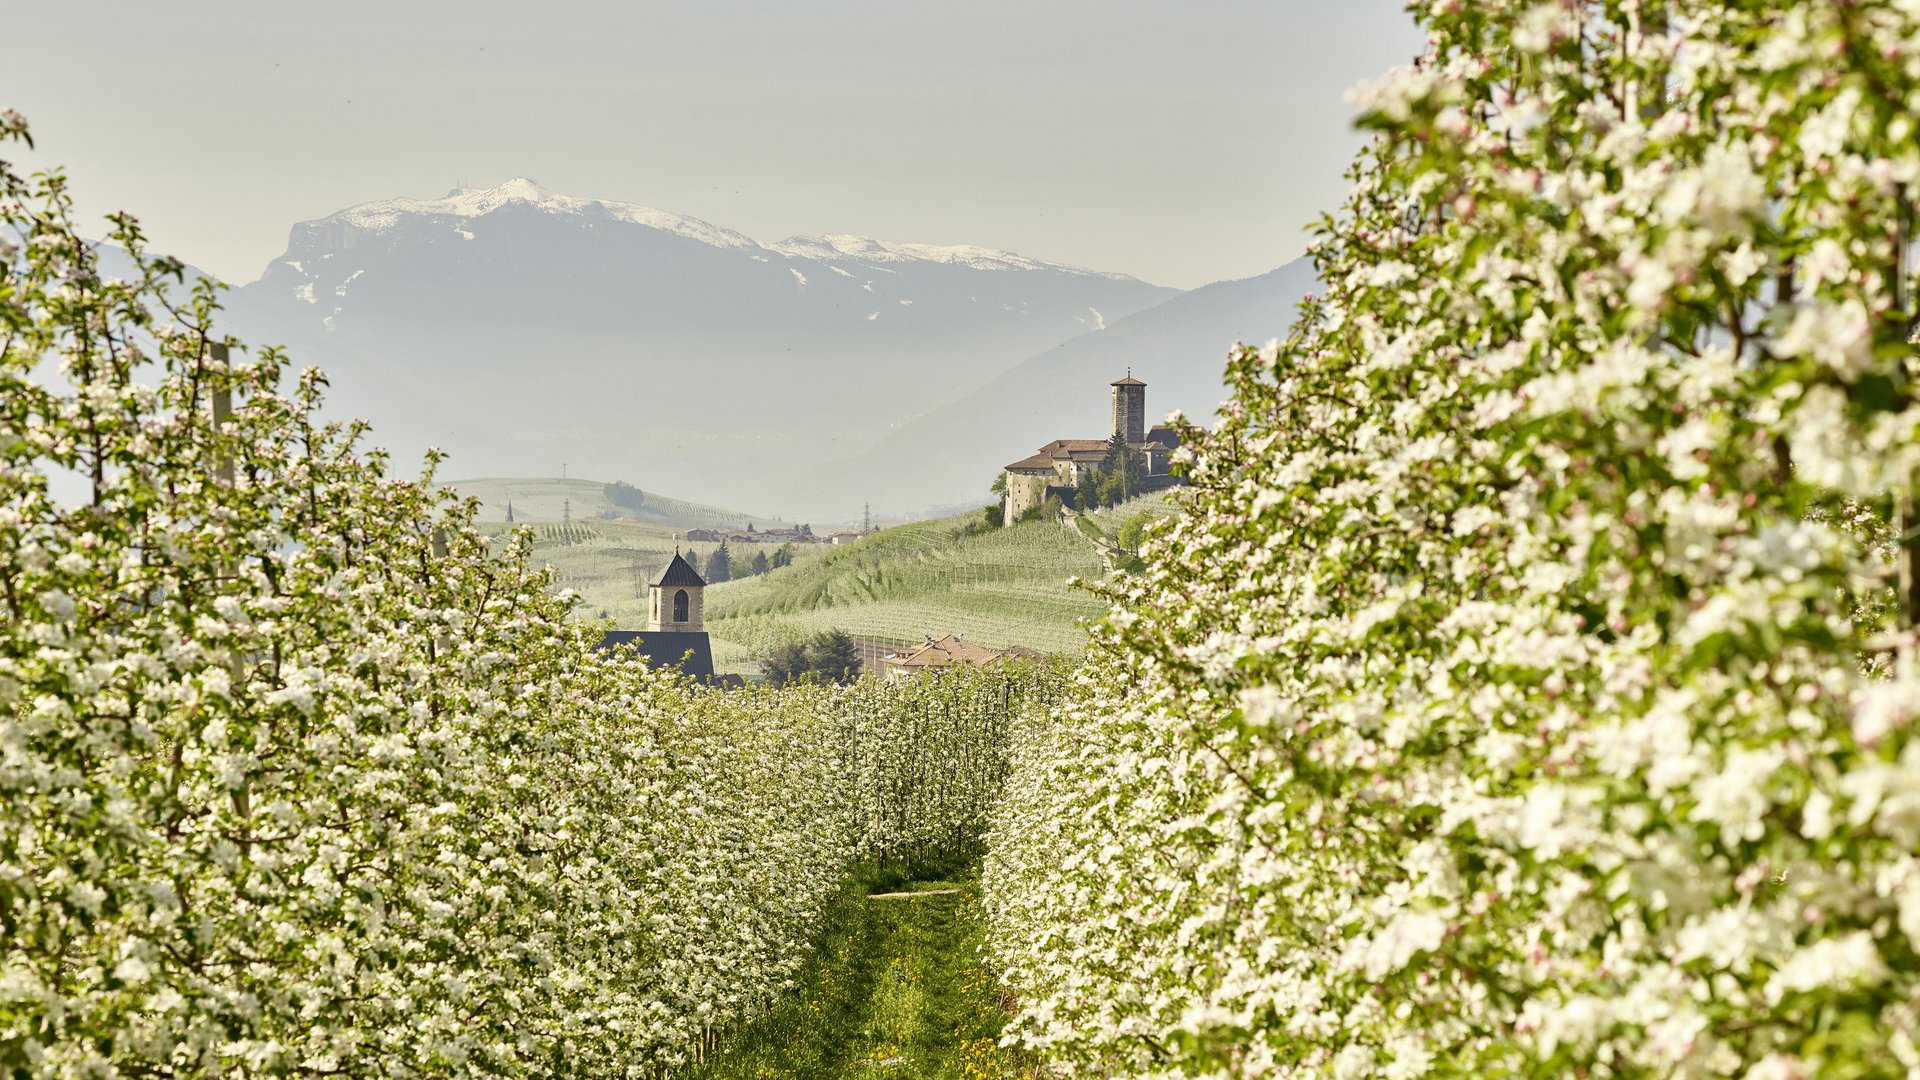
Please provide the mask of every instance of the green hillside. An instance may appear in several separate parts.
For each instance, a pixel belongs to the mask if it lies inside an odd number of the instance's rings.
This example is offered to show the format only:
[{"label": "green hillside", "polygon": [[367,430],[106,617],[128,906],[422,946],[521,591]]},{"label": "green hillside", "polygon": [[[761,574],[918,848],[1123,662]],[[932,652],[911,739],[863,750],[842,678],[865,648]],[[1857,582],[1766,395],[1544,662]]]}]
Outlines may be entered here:
[{"label": "green hillside", "polygon": [[1165,489],[1111,507],[1093,510],[1077,517],[1077,525],[1085,533],[1119,545],[1129,551],[1137,549],[1141,532],[1152,523],[1175,512],[1174,493]]},{"label": "green hillside", "polygon": [[[1174,509],[1166,496],[1157,494],[1081,517],[1072,531],[1051,520],[979,532],[977,513],[897,526],[848,545],[794,544],[794,566],[709,587],[706,610],[717,670],[752,673],[774,648],[831,628],[863,638],[903,645],[952,632],[989,646],[1019,645],[1075,656],[1085,647],[1078,620],[1103,613],[1104,605],[1087,590],[1067,587],[1069,578],[1100,579],[1106,572],[1097,541],[1110,543]],[[484,529],[501,544],[512,527],[504,522],[505,503],[511,498],[517,525],[534,530],[534,561],[555,567],[556,587],[572,589],[583,599],[575,617],[632,629],[645,625],[646,582],[663,569],[676,550],[688,552],[703,571],[714,545],[688,543],[684,531],[704,525],[770,524],[769,520],[647,493],[643,512],[612,505],[599,481],[546,479],[479,479],[447,485],[484,500]],[[757,552],[772,557],[780,544],[729,544],[734,566],[749,564]]]},{"label": "green hillside", "polygon": [[1098,579],[1105,573],[1095,546],[1086,538],[1052,520],[977,533],[968,530],[979,515],[969,515],[899,526],[765,576],[712,587],[707,596],[708,627],[718,646],[723,641],[759,656],[780,644],[826,629],[838,629],[866,638],[905,644],[952,632],[990,646],[1022,645],[1077,656],[1085,642],[1076,620],[1104,612],[1104,606],[1092,593],[1067,587],[1068,578]]},{"label": "green hillside", "polygon": [[[515,497],[516,523],[492,522],[481,525],[483,531],[501,545],[513,528],[531,528],[534,538],[533,562],[553,565],[556,572],[555,587],[574,590],[584,600],[575,617],[586,619],[610,618],[620,628],[637,627],[644,623],[646,604],[645,583],[663,570],[676,551],[688,553],[703,569],[712,550],[719,545],[690,543],[682,538],[682,531],[671,526],[621,520],[583,519],[576,515],[570,523],[557,520],[536,521],[521,514]],[[763,551],[771,557],[780,544],[729,544],[733,558],[751,560],[755,552]],[[829,550],[825,545],[795,545],[792,550],[799,564],[823,555]]]}]

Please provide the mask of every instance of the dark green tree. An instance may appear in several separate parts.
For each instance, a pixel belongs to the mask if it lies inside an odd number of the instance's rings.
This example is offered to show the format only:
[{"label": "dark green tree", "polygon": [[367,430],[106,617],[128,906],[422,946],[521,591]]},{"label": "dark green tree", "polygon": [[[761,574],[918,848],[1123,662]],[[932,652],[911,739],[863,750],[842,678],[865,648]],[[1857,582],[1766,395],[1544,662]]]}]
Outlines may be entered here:
[{"label": "dark green tree", "polygon": [[1075,507],[1082,512],[1090,510],[1099,505],[1100,477],[1099,471],[1094,469],[1084,469],[1079,472],[1075,492]]},{"label": "dark green tree", "polygon": [[807,680],[810,674],[808,652],[805,643],[791,643],[777,648],[762,665],[766,681],[772,686],[779,687]]},{"label": "dark green tree", "polygon": [[821,633],[803,642],[787,644],[776,649],[762,665],[767,682],[776,687],[803,682],[847,684],[857,680],[862,672],[858,645],[852,637],[843,631],[834,630]]},{"label": "dark green tree", "polygon": [[1117,434],[1109,439],[1107,452],[1101,467],[1101,476],[1096,488],[1099,504],[1104,506],[1117,504],[1142,493],[1147,473],[1146,461],[1143,454],[1127,446],[1121,436]]},{"label": "dark green tree", "polygon": [[1057,496],[1049,495],[1042,503],[1030,508],[1022,514],[1016,523],[1021,523],[1033,521],[1052,521],[1058,518],[1063,505]]},{"label": "dark green tree", "polygon": [[605,485],[603,492],[605,496],[614,506],[632,510],[639,510],[645,507],[645,496],[641,489],[621,481],[616,481]]},{"label": "dark green tree", "polygon": [[862,669],[858,645],[851,636],[843,631],[833,630],[821,634],[809,643],[807,651],[811,670],[823,681],[845,684],[855,681],[860,677]]},{"label": "dark green tree", "polygon": [[730,581],[731,563],[730,551],[727,542],[723,540],[720,545],[711,552],[706,562],[704,577],[709,585]]},{"label": "dark green tree", "polygon": [[750,573],[755,576],[762,575],[768,572],[770,567],[768,558],[764,550],[756,551],[750,565]]},{"label": "dark green tree", "polygon": [[770,567],[776,569],[790,565],[794,560],[794,550],[792,542],[787,542],[775,551],[770,561]]}]

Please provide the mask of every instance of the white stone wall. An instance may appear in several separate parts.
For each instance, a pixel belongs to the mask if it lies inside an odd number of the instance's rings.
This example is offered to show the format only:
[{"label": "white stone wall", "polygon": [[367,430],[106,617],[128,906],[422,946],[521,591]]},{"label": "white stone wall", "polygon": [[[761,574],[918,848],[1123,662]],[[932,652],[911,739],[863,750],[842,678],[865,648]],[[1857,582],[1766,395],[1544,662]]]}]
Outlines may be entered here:
[{"label": "white stone wall", "polygon": [[1044,473],[1030,474],[1010,471],[1006,473],[1005,496],[1005,507],[1003,515],[1003,525],[1011,525],[1023,514],[1045,501],[1048,487],[1056,481],[1055,474],[1050,470]]}]

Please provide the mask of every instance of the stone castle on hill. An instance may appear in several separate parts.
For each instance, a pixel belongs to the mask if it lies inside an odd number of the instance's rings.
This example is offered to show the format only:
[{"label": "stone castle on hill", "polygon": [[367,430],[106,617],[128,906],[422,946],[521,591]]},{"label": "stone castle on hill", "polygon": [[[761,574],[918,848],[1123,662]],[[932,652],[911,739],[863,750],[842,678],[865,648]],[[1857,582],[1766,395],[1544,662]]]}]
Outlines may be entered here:
[{"label": "stone castle on hill", "polygon": [[1010,525],[1052,496],[1071,506],[1082,476],[1102,470],[1116,440],[1144,459],[1146,479],[1141,491],[1170,487],[1180,481],[1169,473],[1170,455],[1180,445],[1177,431],[1167,426],[1146,427],[1145,383],[1129,375],[1112,383],[1112,421],[1109,439],[1057,439],[1041,447],[1037,454],[1005,466],[1003,524]]}]

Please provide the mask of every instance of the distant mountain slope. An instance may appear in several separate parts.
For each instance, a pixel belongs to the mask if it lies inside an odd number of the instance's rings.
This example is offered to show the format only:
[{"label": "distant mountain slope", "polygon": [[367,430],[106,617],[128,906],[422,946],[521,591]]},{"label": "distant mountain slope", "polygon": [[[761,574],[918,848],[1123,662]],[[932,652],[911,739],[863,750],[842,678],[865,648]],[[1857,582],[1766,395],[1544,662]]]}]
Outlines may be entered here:
[{"label": "distant mountain slope", "polygon": [[[234,337],[251,354],[273,345],[281,348],[287,362],[289,390],[299,371],[318,366],[328,378],[321,415],[325,420],[378,420],[364,445],[390,449],[395,475],[418,476],[426,448],[458,445],[462,431],[474,430],[477,422],[454,411],[443,396],[417,391],[388,377],[388,364],[367,360],[357,351],[270,306],[257,303],[243,291],[228,288],[217,294],[221,310],[215,313],[212,330],[217,335]],[[93,245],[103,277],[133,279],[138,272],[125,250],[103,241]],[[183,264],[182,281],[163,285],[172,302],[186,308],[198,284],[215,278],[191,264]]]},{"label": "distant mountain slope", "polygon": [[819,491],[830,508],[867,501],[890,512],[989,499],[987,488],[1001,467],[1054,438],[1104,438],[1110,430],[1110,383],[1128,371],[1146,382],[1149,417],[1155,421],[1177,407],[1198,421],[1211,416],[1226,395],[1223,378],[1225,352],[1237,339],[1252,343],[1286,335],[1298,300],[1317,287],[1311,260],[1302,258],[1258,277],[1208,285],[1031,357],[969,394],[898,428],[868,452],[807,473],[796,485]]},{"label": "distant mountain slope", "polygon": [[516,522],[557,522],[570,515],[575,521],[588,521],[608,512],[643,523],[681,530],[706,526],[740,527],[749,521],[761,527],[772,523],[772,519],[668,497],[641,487],[644,497],[642,507],[617,506],[606,496],[607,483],[599,480],[524,477],[520,478],[474,478],[446,481],[440,486],[454,489],[461,495],[482,500],[481,521],[503,522],[508,503],[513,505]]},{"label": "distant mountain slope", "polygon": [[456,191],[441,199],[373,202],[293,227],[287,252],[231,303],[242,323],[288,327],[343,375],[370,381],[406,405],[368,412],[383,437],[408,446],[425,411],[463,474],[556,471],[562,462],[589,474],[629,476],[734,502],[755,501],[776,464],[871,442],[874,432],[981,385],[1023,355],[1155,305],[1177,290],[988,249],[889,243],[850,236],[804,237],[768,245],[719,226],[645,207],[568,197],[520,179],[493,189]]}]

